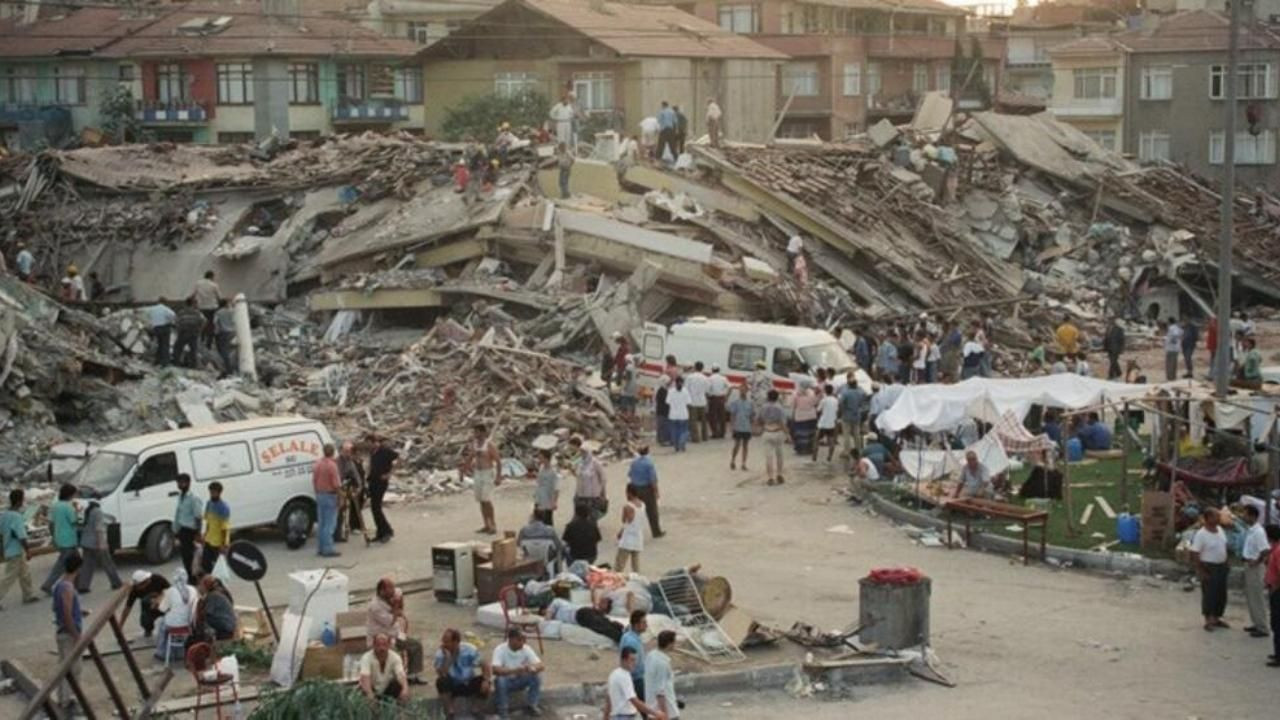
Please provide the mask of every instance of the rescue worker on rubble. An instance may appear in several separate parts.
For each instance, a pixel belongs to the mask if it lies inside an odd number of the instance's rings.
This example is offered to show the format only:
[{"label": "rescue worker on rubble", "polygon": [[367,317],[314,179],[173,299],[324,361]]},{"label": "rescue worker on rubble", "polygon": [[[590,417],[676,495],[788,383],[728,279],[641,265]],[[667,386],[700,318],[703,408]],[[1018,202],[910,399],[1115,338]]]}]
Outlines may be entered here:
[{"label": "rescue worker on rubble", "polygon": [[206,348],[213,347],[215,341],[214,316],[220,306],[222,295],[219,287],[215,280],[215,271],[209,270],[204,274],[203,278],[196,282],[193,294],[196,307],[205,318],[206,322],[202,332],[203,343]]},{"label": "rescue worker on rubble", "polygon": [[149,319],[151,334],[156,345],[154,363],[162,368],[170,363],[171,332],[176,319],[176,313],[168,306],[166,298],[160,297],[155,305],[148,307],[145,311]]},{"label": "rescue worker on rubble", "polygon": [[234,345],[235,331],[234,312],[226,298],[220,298],[212,320],[217,351],[222,363],[222,372],[220,377],[227,377],[237,373],[239,369],[238,359]]},{"label": "rescue worker on rubble", "polygon": [[187,299],[186,303],[179,309],[176,316],[177,338],[174,350],[174,359],[177,364],[193,368],[197,366],[199,355],[199,339],[206,323],[205,317],[196,306],[196,301],[194,296]]},{"label": "rescue worker on rubble", "polygon": [[84,280],[79,274],[78,269],[74,264],[68,266],[66,273],[61,282],[61,300],[68,302],[82,302],[86,300]]}]

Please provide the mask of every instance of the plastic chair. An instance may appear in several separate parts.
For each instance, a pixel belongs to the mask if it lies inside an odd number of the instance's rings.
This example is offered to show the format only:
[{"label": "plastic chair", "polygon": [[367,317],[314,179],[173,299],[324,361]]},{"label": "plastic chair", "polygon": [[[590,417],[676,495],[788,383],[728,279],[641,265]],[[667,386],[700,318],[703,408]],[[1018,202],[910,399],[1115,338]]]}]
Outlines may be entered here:
[{"label": "plastic chair", "polygon": [[499,590],[498,599],[504,615],[504,631],[513,626],[518,627],[528,635],[532,634],[537,640],[539,653],[543,653],[543,646],[540,628],[541,616],[527,609],[527,596],[519,586],[513,585],[506,585]]},{"label": "plastic chair", "polygon": [[238,704],[238,691],[231,675],[222,673],[216,669],[216,659],[212,646],[207,643],[201,642],[193,645],[188,649],[185,657],[187,670],[192,673],[197,686],[197,699],[193,719],[197,720],[203,697],[207,689],[212,688],[215,698],[215,710],[218,720],[222,720],[221,703],[221,691],[223,686],[230,684],[233,699]]},{"label": "plastic chair", "polygon": [[177,650],[181,657],[187,641],[191,634],[191,630],[190,626],[165,628],[165,638],[164,661],[166,666],[170,664],[172,651]]}]

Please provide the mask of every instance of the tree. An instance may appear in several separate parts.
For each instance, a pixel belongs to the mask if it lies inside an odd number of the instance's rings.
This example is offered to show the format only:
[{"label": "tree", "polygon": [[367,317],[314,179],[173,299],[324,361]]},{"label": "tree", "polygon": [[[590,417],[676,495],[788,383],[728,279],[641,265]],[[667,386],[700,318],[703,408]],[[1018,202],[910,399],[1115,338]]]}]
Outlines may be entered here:
[{"label": "tree", "polygon": [[100,104],[100,113],[103,119],[103,131],[116,143],[138,141],[140,133],[140,126],[135,110],[136,103],[129,88],[123,85],[118,85],[113,92],[104,95]]},{"label": "tree", "polygon": [[447,109],[441,131],[446,139],[456,141],[471,136],[477,140],[486,142],[494,138],[498,126],[504,122],[509,122],[513,128],[526,127],[541,127],[547,118],[550,104],[546,96],[536,91],[527,91],[509,95],[491,94],[467,97],[455,107]]}]

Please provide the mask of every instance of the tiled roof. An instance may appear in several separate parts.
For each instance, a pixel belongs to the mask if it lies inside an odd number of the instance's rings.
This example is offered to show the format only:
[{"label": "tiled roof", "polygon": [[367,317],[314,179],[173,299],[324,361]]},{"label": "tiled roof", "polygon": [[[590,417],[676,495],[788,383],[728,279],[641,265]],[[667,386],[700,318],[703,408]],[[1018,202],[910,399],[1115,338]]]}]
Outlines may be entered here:
[{"label": "tiled roof", "polygon": [[508,0],[489,12],[476,18],[421,53],[425,57],[449,58],[454,43],[484,41],[484,36],[475,31],[483,29],[487,22],[501,22],[501,17],[518,8],[524,8],[562,25],[623,56],[648,57],[735,58],[785,60],[788,56],[745,37],[723,30],[717,25],[668,5],[643,5],[581,0]]},{"label": "tiled roof", "polygon": [[26,25],[20,24],[17,18],[8,18],[0,22],[0,57],[15,58],[31,58],[92,55],[119,38],[148,26],[156,20],[155,15],[131,14],[121,9],[92,7],[81,9],[61,16],[41,19]]},{"label": "tiled roof", "polygon": [[856,9],[877,10],[892,12],[922,13],[959,16],[964,16],[968,14],[967,10],[961,7],[952,6],[938,0],[814,0],[815,4]]},{"label": "tiled roof", "polygon": [[1091,35],[1065,42],[1047,49],[1050,55],[1073,55],[1078,54],[1082,55],[1112,53],[1121,52],[1123,48],[1111,36],[1097,35]]},{"label": "tiled roof", "polygon": [[[1123,52],[1188,52],[1227,51],[1229,38],[1229,20],[1223,14],[1206,10],[1197,10],[1177,14],[1152,27],[1105,36],[1097,35],[1088,36],[1057,45],[1049,50],[1051,55],[1092,54]],[[1239,33],[1239,48],[1244,49],[1280,49],[1280,35],[1264,23],[1243,23]]]}]

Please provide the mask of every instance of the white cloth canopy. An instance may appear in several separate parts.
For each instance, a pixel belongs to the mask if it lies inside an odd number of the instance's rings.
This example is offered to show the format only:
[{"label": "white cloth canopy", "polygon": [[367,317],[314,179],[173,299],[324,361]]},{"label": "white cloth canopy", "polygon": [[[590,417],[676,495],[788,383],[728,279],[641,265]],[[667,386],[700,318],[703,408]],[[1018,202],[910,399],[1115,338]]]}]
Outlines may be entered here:
[{"label": "white cloth canopy", "polygon": [[1147,385],[1122,383],[1071,374],[1057,374],[1046,376],[1000,379],[974,377],[956,384],[932,384],[907,386],[889,409],[879,415],[876,421],[879,428],[887,432],[898,432],[912,426],[924,432],[940,432],[952,430],[969,417],[993,424],[997,423],[1005,412],[1013,411],[1019,420],[1023,419],[1032,405],[1075,410],[1120,400],[1145,396],[1153,387]]},{"label": "white cloth canopy", "polygon": [[958,474],[965,462],[965,454],[972,449],[977,455],[980,463],[985,466],[990,475],[994,476],[1004,472],[1011,467],[1011,461],[995,433],[989,433],[981,439],[964,450],[904,450],[900,452],[899,459],[904,472],[910,477],[925,482]]}]

